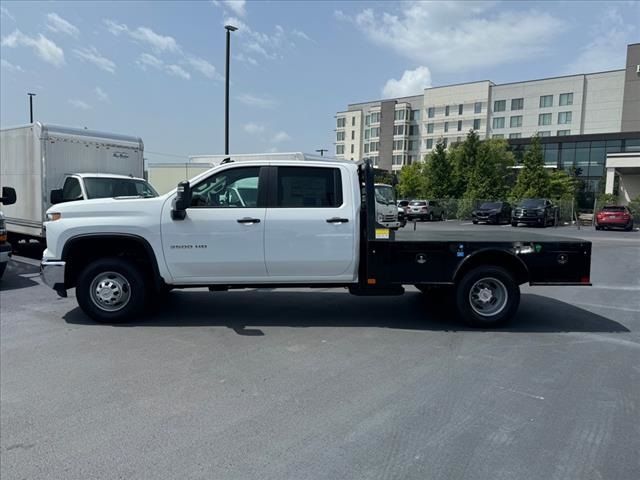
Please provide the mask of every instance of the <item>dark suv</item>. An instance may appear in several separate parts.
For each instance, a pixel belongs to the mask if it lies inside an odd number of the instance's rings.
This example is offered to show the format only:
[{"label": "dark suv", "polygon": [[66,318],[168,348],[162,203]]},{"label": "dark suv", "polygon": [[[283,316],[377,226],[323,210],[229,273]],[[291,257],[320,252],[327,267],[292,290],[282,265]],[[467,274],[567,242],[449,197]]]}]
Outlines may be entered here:
[{"label": "dark suv", "polygon": [[511,205],[506,202],[486,202],[479,205],[481,206],[472,212],[472,221],[474,225],[480,222],[485,222],[493,224],[508,223],[511,221],[512,211]]},{"label": "dark suv", "polygon": [[512,212],[511,223],[512,227],[517,227],[519,223],[544,227],[549,225],[556,226],[559,220],[559,208],[553,204],[551,200],[545,199],[524,199],[518,203]]}]

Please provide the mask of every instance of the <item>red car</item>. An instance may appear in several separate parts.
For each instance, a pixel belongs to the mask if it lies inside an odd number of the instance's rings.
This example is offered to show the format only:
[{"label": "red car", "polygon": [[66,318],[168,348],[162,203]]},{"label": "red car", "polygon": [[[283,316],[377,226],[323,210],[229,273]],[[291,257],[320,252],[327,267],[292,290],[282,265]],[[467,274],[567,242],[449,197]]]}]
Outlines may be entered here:
[{"label": "red car", "polygon": [[608,228],[624,228],[625,231],[631,231],[633,228],[633,216],[628,207],[624,206],[604,206],[601,211],[596,214],[596,224],[595,226],[596,230],[600,230]]}]

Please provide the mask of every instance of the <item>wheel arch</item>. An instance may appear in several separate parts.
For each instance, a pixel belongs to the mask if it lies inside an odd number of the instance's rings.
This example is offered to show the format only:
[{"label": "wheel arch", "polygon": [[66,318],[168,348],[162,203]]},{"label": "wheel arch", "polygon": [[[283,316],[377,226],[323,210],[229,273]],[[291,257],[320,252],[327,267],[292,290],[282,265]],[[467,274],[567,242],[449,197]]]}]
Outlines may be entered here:
[{"label": "wheel arch", "polygon": [[62,250],[61,259],[66,262],[65,275],[65,287],[69,288],[75,286],[80,272],[88,263],[97,259],[112,256],[127,257],[138,264],[157,289],[161,288],[165,283],[160,274],[158,263],[154,250],[148,241],[140,235],[120,233],[110,233],[108,234],[80,234],[68,239]]},{"label": "wheel arch", "polygon": [[469,271],[479,266],[493,266],[503,268],[510,272],[518,284],[523,284],[529,282],[530,274],[526,264],[518,257],[512,253],[501,249],[482,249],[472,254],[465,258],[455,271],[453,280],[456,283]]}]

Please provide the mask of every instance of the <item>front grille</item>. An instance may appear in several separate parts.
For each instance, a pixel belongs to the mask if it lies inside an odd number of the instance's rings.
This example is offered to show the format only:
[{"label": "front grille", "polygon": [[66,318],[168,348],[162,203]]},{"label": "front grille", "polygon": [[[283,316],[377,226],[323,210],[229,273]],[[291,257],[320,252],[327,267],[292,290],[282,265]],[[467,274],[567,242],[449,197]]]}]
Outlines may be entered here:
[{"label": "front grille", "polygon": [[519,209],[515,209],[515,216],[520,217],[535,217],[538,215],[537,214],[536,210]]},{"label": "front grille", "polygon": [[383,221],[387,222],[391,222],[396,221],[397,217],[395,215],[391,214],[389,215],[383,215]]}]

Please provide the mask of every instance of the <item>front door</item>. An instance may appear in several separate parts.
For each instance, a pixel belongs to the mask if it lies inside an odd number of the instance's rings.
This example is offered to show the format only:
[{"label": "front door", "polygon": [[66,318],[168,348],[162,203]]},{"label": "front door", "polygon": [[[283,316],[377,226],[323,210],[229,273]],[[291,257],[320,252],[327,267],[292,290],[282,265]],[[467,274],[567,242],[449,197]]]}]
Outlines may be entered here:
[{"label": "front door", "polygon": [[184,220],[171,220],[171,206],[168,201],[163,211],[162,232],[163,248],[167,265],[175,283],[248,283],[264,281],[267,275],[264,252],[265,209],[261,194],[264,181],[260,174],[261,167],[243,166],[232,166],[216,172],[192,186],[193,198]]},{"label": "front door", "polygon": [[266,216],[265,252],[268,274],[271,281],[290,282],[304,281],[313,282],[349,281],[355,278],[356,261],[356,226],[352,188],[347,170],[335,165],[326,166],[279,166],[276,170],[276,176]]}]

